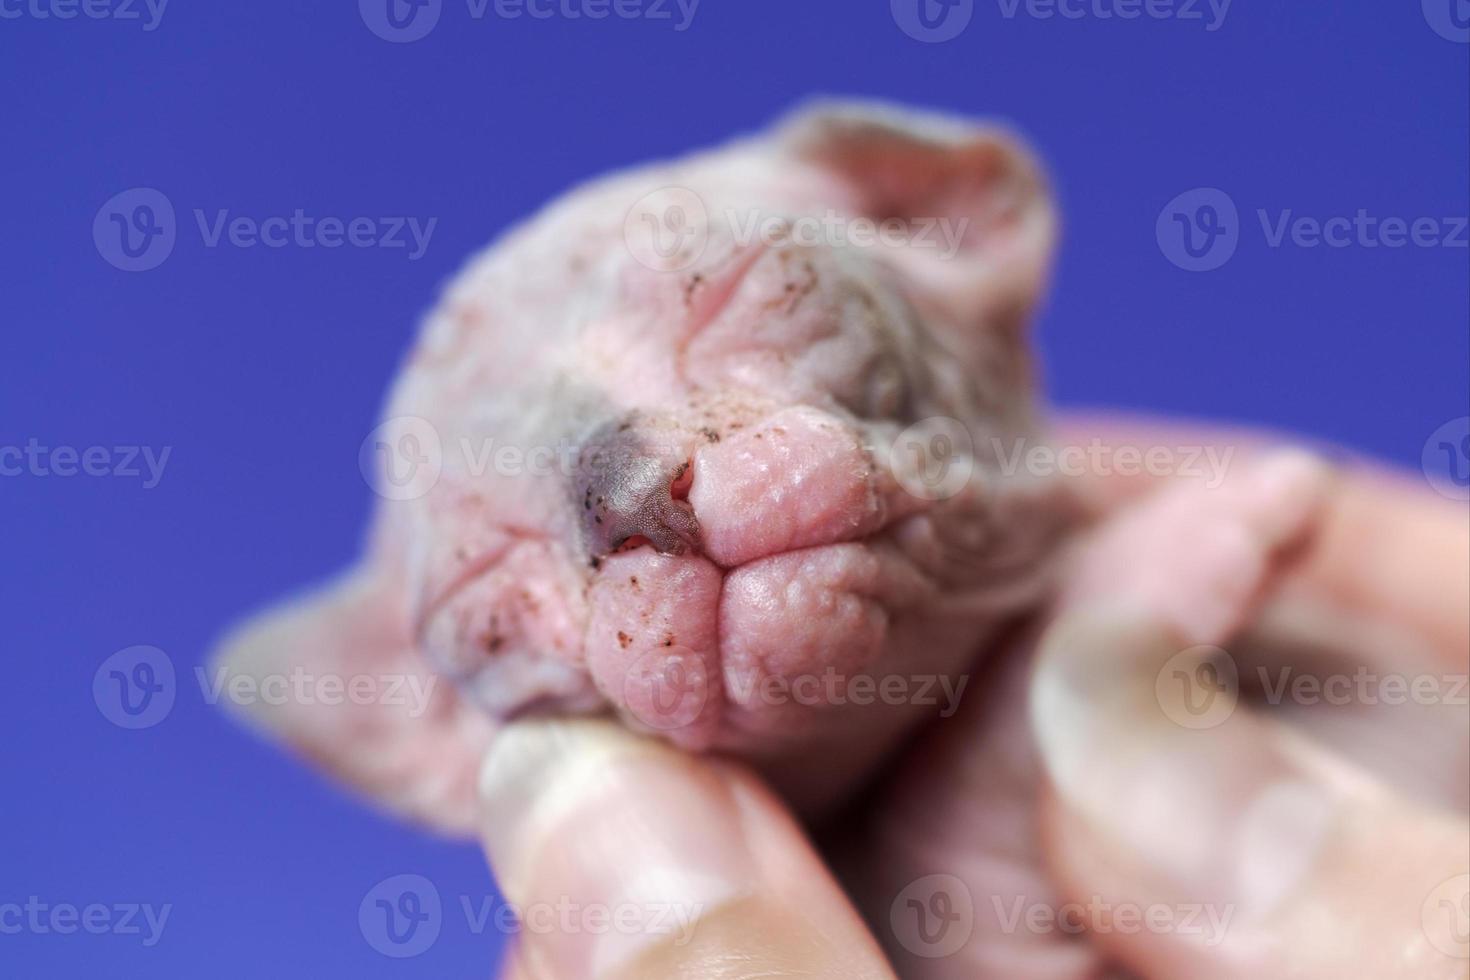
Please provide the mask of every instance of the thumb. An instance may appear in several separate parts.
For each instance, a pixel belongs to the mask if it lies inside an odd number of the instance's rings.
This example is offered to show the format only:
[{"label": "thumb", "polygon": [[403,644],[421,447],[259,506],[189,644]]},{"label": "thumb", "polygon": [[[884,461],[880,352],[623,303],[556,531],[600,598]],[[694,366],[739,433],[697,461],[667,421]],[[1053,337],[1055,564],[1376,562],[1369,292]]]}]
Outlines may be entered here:
[{"label": "thumb", "polygon": [[[1044,640],[1032,689],[1032,724],[1050,781],[1044,806],[1048,859],[1099,945],[1148,978],[1186,976],[1210,980],[1280,976],[1304,980],[1365,976],[1389,980],[1445,980],[1470,976],[1470,831],[1463,817],[1403,799],[1273,720],[1236,707],[1227,654],[1188,646],[1159,619],[1096,609],[1057,624]],[[1188,689],[1191,679],[1209,676],[1211,690]]]},{"label": "thumb", "polygon": [[520,947],[515,953],[516,976],[532,978],[638,978],[786,976],[888,978],[892,975],[875,943],[784,807],[759,781],[737,764],[689,756],[600,720],[518,723],[499,733],[482,766],[483,841],[506,898],[520,919]]}]

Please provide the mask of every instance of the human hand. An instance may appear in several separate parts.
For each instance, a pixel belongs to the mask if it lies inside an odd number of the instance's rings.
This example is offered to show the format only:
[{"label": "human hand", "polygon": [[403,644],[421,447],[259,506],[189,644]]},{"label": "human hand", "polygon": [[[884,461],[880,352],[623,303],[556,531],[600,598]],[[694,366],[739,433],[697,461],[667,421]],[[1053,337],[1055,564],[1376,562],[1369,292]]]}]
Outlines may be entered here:
[{"label": "human hand", "polygon": [[485,758],[480,786],[485,809],[484,844],[507,901],[520,912],[520,939],[504,972],[512,980],[575,978],[579,980],[698,978],[705,980],[782,976],[863,980],[894,977],[876,943],[784,804],[740,763],[685,754],[658,740],[637,736],[607,720],[519,722],[502,732]]},{"label": "human hand", "polygon": [[[1235,669],[1278,664],[1310,642],[1388,669],[1410,665],[1325,631],[1319,610],[1334,603],[1422,645],[1443,671],[1464,671],[1465,520],[1433,498],[1363,474],[1344,476],[1328,489],[1309,470],[1252,466],[1231,491],[1206,499],[1185,488],[1103,488],[1115,517],[1081,549],[1069,575],[1070,592],[1040,641],[1039,669],[1033,672],[1034,633],[988,666],[984,693],[907,755],[871,807],[830,842],[837,870],[904,977],[1097,978],[1125,967],[1137,976],[1463,976],[1467,835],[1453,760],[1464,751],[1464,711],[1370,712],[1366,718],[1298,710],[1297,725],[1241,707],[1210,727],[1186,727],[1158,681],[1189,647],[1230,640]],[[752,976],[776,970],[823,976],[891,976],[874,941],[781,804],[736,764],[685,757],[595,722],[521,728],[491,754],[488,847],[511,902],[639,910],[631,919],[650,926],[654,907],[682,908],[684,927],[601,936],[553,929],[525,936],[512,976]],[[1417,732],[1420,780],[1386,778],[1361,770],[1384,722]],[[1322,527],[1303,559],[1288,571],[1285,561],[1317,514]],[[1247,640],[1236,634],[1274,576],[1271,596]],[[1418,568],[1437,590],[1404,588],[1404,570]],[[557,766],[534,762],[548,743]]]},{"label": "human hand", "polygon": [[[1072,593],[1040,640],[1029,634],[984,669],[980,695],[913,750],[839,849],[835,863],[869,921],[902,926],[879,934],[904,977],[1093,978],[1121,969],[1140,977],[1465,977],[1470,831],[1465,822],[1470,718],[1464,706],[1470,530],[1464,509],[1388,475],[1355,467],[1322,488],[1311,541],[1290,533],[1292,497],[1252,465],[1218,493],[1111,478],[1089,488],[1098,510],[1113,515],[1069,565]],[[918,895],[936,927],[941,905],[958,911],[948,932],[897,916],[894,897]],[[1198,445],[1201,433],[1113,432],[1114,443]],[[1360,675],[1377,684],[1345,702],[1299,696]],[[1425,703],[1393,703],[1390,682],[1430,680],[1440,696]],[[1197,644],[1221,644],[1212,666],[1233,669],[1213,691],[1197,684],[1203,658]]]}]

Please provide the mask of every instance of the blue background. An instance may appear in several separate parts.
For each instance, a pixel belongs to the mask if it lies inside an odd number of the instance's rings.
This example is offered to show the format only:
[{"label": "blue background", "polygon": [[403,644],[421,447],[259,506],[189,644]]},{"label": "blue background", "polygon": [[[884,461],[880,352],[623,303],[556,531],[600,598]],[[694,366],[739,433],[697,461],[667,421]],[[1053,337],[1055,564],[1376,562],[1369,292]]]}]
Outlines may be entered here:
[{"label": "blue background", "polygon": [[[1341,0],[1330,5],[1237,0],[1216,32],[1199,21],[1006,18],[995,0],[980,0],[967,30],[947,44],[920,43],[899,30],[885,0],[704,0],[687,32],[655,20],[471,20],[463,0],[446,0],[440,26],[418,43],[391,44],[370,33],[353,2],[171,2],[157,30],[115,20],[0,19],[0,444],[173,446],[162,484],[146,491],[137,479],[25,476],[0,478],[0,592],[6,673],[0,688],[0,901],[173,903],[161,943],[145,950],[136,936],[0,935],[0,974],[8,976],[486,976],[499,941],[466,927],[457,896],[489,896],[492,882],[475,848],[436,841],[378,816],[236,726],[201,698],[191,673],[225,623],[339,567],[354,553],[371,504],[356,455],[417,319],[462,260],[508,224],[570,185],[609,168],[708,144],[760,124],[810,92],[865,94],[1009,119],[1030,136],[1053,171],[1066,226],[1056,280],[1039,328],[1052,392],[1063,406],[1102,404],[1270,425],[1334,441],[1415,469],[1428,434],[1468,411],[1467,251],[1460,249],[1268,248],[1255,209],[1310,215],[1459,216],[1467,214],[1467,47],[1435,34],[1416,0]],[[204,248],[191,209],[266,217],[303,208],[311,215],[439,217],[427,255],[411,263],[401,249]],[[425,955],[401,962],[376,954],[357,929],[357,903],[378,880],[406,871],[430,877],[447,902],[443,935]],[[159,726],[127,732],[106,721],[91,698],[92,673],[110,653],[136,643],[165,649],[181,672],[178,704]],[[179,210],[179,244],[159,269],[130,275],[102,261],[91,235],[93,216],[114,193],[140,186],[160,188]],[[1185,273],[1160,253],[1154,220],[1174,195],[1202,185],[1225,189],[1242,210],[1240,251],[1218,272]]]}]

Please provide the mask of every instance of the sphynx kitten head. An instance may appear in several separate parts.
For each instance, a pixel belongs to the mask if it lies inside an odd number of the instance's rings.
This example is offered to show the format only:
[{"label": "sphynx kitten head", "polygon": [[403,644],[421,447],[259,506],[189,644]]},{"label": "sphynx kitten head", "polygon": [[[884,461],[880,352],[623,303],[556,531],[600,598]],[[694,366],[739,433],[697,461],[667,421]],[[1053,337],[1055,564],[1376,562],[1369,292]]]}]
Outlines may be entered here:
[{"label": "sphynx kitten head", "polygon": [[1065,510],[1051,482],[1002,470],[997,452],[1039,432],[1026,325],[1044,281],[1055,225],[1050,198],[1032,161],[1009,137],[964,121],[873,105],[821,104],[798,113],[769,132],[704,154],[607,177],[567,195],[470,263],[430,317],[392,390],[383,425],[366,447],[382,498],[362,563],[331,587],[245,625],[224,647],[226,670],[260,676],[297,667],[352,678],[413,678],[418,704],[287,705],[262,711],[258,720],[396,809],[453,831],[469,827],[476,757],[502,721],[531,713],[611,713],[693,750],[718,750],[748,757],[809,812],[834,804],[912,727],[952,706],[986,637],[1036,601]]}]

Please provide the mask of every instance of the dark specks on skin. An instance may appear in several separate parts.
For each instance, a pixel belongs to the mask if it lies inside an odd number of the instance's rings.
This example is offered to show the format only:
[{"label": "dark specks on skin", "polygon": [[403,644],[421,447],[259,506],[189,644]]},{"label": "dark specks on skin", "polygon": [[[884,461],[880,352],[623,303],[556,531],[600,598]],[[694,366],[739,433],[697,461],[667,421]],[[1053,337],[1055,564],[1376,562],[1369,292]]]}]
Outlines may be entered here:
[{"label": "dark specks on skin", "polygon": [[[766,310],[780,310],[788,316],[795,312],[805,298],[810,295],[818,288],[819,276],[815,266],[809,259],[803,262],[798,279],[788,279],[783,285],[782,294],[764,303]],[[782,264],[789,266],[791,252],[782,252]]]},{"label": "dark specks on skin", "polygon": [[704,274],[695,272],[690,278],[686,286],[684,294],[684,298],[686,305],[692,305],[694,294],[704,282]]},{"label": "dark specks on skin", "polygon": [[628,634],[622,631],[617,631],[617,638],[620,648],[625,649],[629,647],[632,642],[632,637]]},{"label": "dark specks on skin", "polygon": [[494,654],[504,645],[505,639],[499,628],[499,620],[497,616],[491,615],[488,630],[483,640],[484,650],[490,654]]},{"label": "dark specks on skin", "polygon": [[720,433],[711,427],[706,426],[700,429],[700,433],[708,442],[712,444],[720,442],[721,438]]}]

